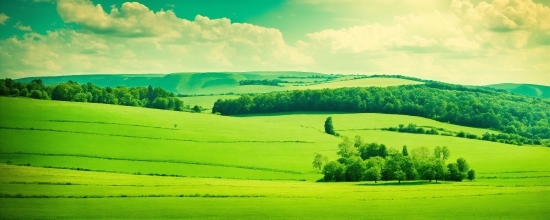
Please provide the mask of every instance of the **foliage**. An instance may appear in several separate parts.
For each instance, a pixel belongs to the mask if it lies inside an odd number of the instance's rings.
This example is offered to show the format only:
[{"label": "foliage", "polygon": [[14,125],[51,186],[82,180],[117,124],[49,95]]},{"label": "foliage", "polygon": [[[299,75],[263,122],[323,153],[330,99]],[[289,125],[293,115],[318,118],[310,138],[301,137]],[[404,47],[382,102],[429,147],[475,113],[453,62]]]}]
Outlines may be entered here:
[{"label": "foliage", "polygon": [[467,126],[493,129],[535,140],[540,139],[550,138],[550,102],[537,98],[531,98],[498,91],[439,83],[428,83],[423,85],[409,85],[381,88],[377,87],[328,89],[318,90],[301,90],[260,94],[256,94],[252,96],[243,96],[234,100],[217,100],[212,109],[213,113],[219,112],[223,115],[301,111],[329,111],[382,113],[412,115],[433,119],[438,121]]},{"label": "foliage", "polygon": [[337,137],[337,133],[335,132],[332,120],[332,117],[327,117],[326,121],[325,119],[324,129],[325,127],[325,131],[327,134],[336,135]]},{"label": "foliage", "polygon": [[476,176],[475,170],[471,169],[472,170],[468,171],[467,176],[468,180],[472,181],[475,180]]},{"label": "foliage", "polygon": [[323,166],[328,162],[328,158],[327,157],[322,155],[322,154],[317,153],[312,164],[314,168],[319,168],[317,169],[322,170]]},{"label": "foliage", "polygon": [[[338,146],[338,150],[337,155],[341,156],[338,160],[329,162],[323,169],[324,177],[325,181],[358,181],[367,180],[371,181],[386,180],[396,180],[400,183],[405,180],[417,180],[419,179],[432,181],[445,179],[453,181],[462,181],[470,170],[469,166],[464,158],[458,158],[456,163],[449,163],[446,167],[444,162],[450,155],[450,151],[446,146],[442,147],[436,147],[431,155],[428,149],[424,147],[416,149],[409,155],[407,147],[403,146],[402,153],[392,148],[388,149],[383,144],[371,143],[363,143],[361,137],[356,136],[354,144],[348,138],[344,136],[342,141]],[[316,160],[321,157],[318,153]],[[314,160],[314,166],[318,164]]]},{"label": "foliage", "polygon": [[288,83],[288,81],[286,81],[278,79],[274,79],[268,80],[269,79],[265,79],[263,80],[243,80],[239,81],[239,85],[243,86],[244,85],[264,85],[275,86],[279,86],[279,83]]},{"label": "foliage", "polygon": [[47,99],[64,101],[102,103],[118,105],[133,106],[180,111],[184,111],[184,105],[182,101],[176,98],[174,94],[166,91],[159,87],[155,88],[151,86],[147,87],[132,87],[118,86],[114,88],[109,87],[101,88],[91,83],[81,84],[71,81],[54,85],[45,86],[40,79],[35,79],[28,83],[15,81],[11,79],[7,78],[5,79],[0,79],[0,96],[13,96],[28,97],[36,99]]}]

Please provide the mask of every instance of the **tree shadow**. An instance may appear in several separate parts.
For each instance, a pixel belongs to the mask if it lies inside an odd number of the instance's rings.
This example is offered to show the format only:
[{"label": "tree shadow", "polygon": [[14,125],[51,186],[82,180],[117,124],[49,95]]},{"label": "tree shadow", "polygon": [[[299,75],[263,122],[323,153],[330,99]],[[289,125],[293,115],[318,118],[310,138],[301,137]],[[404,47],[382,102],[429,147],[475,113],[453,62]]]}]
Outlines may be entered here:
[{"label": "tree shadow", "polygon": [[357,185],[362,186],[407,186],[424,185],[443,184],[445,184],[444,183],[440,181],[439,182],[431,181],[433,182],[425,181],[403,181],[400,183],[396,181],[387,182],[379,181],[377,183],[371,182],[365,183],[367,182],[362,182],[357,184]]}]

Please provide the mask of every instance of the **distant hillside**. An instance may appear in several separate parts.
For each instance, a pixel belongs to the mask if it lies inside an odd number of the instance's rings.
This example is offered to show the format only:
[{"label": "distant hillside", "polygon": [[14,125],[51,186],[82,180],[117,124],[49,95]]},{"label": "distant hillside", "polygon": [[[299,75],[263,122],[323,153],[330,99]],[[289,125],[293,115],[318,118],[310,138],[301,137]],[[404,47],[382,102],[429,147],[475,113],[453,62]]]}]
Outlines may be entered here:
[{"label": "distant hillside", "polygon": [[485,86],[488,87],[498,89],[502,89],[508,91],[512,93],[519,94],[531,97],[550,98],[550,86],[537,85],[533,84],[520,84],[508,83],[504,83],[502,84],[497,84],[489,85]]},{"label": "distant hillside", "polygon": [[[310,72],[272,71],[274,72],[218,72],[196,73],[149,74],[108,74],[86,75],[58,76],[33,77],[18,79],[15,81],[26,82],[30,82],[35,79],[42,79],[43,83],[47,85],[57,84],[71,80],[81,84],[92,83],[100,87],[115,87],[120,85],[130,87],[145,87],[151,85],[154,87],[160,87],[171,92],[191,95],[195,94],[258,93],[299,89],[316,89],[329,88],[352,87],[379,86],[391,86],[407,84],[416,84],[421,83],[414,80],[406,79],[396,79],[390,76],[380,76],[375,79],[363,79],[368,76],[341,75],[325,74]],[[286,82],[278,86],[268,85],[249,85],[241,86],[239,82],[245,80],[273,80],[276,79]],[[391,79],[379,79],[381,78],[393,78]]]}]

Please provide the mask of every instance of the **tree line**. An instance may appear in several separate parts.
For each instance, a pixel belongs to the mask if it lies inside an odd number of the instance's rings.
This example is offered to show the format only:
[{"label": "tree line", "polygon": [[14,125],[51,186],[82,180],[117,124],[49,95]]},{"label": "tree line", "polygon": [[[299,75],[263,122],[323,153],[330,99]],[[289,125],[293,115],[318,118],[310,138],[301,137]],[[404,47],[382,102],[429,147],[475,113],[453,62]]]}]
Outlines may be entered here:
[{"label": "tree line", "polygon": [[239,81],[239,85],[243,86],[244,85],[264,85],[275,86],[279,86],[279,83],[288,83],[288,81],[277,79],[267,80],[269,79],[265,79],[263,80],[243,80]]},{"label": "tree line", "polygon": [[15,81],[11,79],[7,78],[5,79],[0,79],[0,96],[27,97],[37,99],[83,102],[100,103],[130,106],[135,106],[169,110],[182,111],[187,108],[181,100],[177,98],[174,94],[159,87],[155,88],[151,86],[145,87],[132,87],[118,86],[114,88],[109,87],[101,88],[91,83],[81,84],[69,80],[67,83],[60,83],[56,85],[44,85],[41,79],[36,79],[28,83]]},{"label": "tree line", "polygon": [[465,159],[459,158],[454,162],[445,164],[445,162],[450,156],[450,150],[446,147],[436,147],[432,154],[427,147],[421,147],[413,150],[409,153],[407,146],[403,146],[401,153],[393,148],[387,148],[384,144],[372,143],[363,143],[361,136],[356,136],[354,143],[347,137],[343,137],[343,141],[338,146],[338,153],[339,157],[337,160],[328,162],[327,158],[320,154],[316,155],[313,162],[313,166],[322,170],[324,181],[374,181],[375,183],[380,180],[388,181],[395,180],[399,182],[407,180],[421,180],[436,181],[440,180],[461,181],[465,179],[475,180],[475,171],[471,169]]},{"label": "tree line", "polygon": [[533,145],[549,145],[545,141],[538,139],[534,139],[526,138],[516,134],[508,134],[500,133],[498,134],[486,132],[486,133],[480,136],[470,133],[462,131],[458,132],[454,132],[446,130],[442,128],[437,128],[432,127],[426,128],[418,126],[415,124],[411,123],[406,126],[403,124],[401,124],[397,127],[393,127],[383,128],[380,130],[400,132],[404,133],[427,134],[432,135],[455,136],[455,137],[473,139],[489,141],[522,146],[522,145],[526,144]]},{"label": "tree line", "polygon": [[515,134],[530,139],[537,140],[550,138],[550,101],[517,95],[506,92],[497,91],[480,88],[468,88],[463,86],[440,83],[429,83],[420,85],[407,85],[383,88],[377,87],[328,89],[316,90],[299,90],[248,95],[242,95],[237,99],[216,100],[211,112],[226,115],[303,111],[323,111],[383,113],[392,114],[399,114],[424,117],[442,122],[466,126],[492,129],[510,134]]}]

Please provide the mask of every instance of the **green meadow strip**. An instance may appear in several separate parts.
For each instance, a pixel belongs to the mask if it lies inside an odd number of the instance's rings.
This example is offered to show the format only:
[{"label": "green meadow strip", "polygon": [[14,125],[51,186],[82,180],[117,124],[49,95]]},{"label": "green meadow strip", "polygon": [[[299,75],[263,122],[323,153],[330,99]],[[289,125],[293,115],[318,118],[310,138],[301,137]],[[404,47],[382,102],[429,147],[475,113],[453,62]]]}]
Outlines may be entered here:
[{"label": "green meadow strip", "polygon": [[4,126],[0,126],[0,129],[13,130],[22,130],[35,131],[56,132],[67,133],[86,134],[90,135],[111,136],[118,137],[146,139],[161,140],[175,141],[186,142],[210,143],[316,143],[314,142],[302,141],[298,140],[292,141],[267,141],[253,140],[231,141],[215,141],[193,140],[189,139],[167,138],[152,137],[144,136],[127,135],[115,134],[97,133],[93,132],[73,131],[62,130],[54,129],[34,128],[10,127]]},{"label": "green meadow strip", "polygon": [[0,198],[19,198],[23,199],[28,198],[50,198],[54,199],[59,198],[74,198],[78,199],[97,198],[132,198],[155,197],[184,197],[207,198],[260,198],[267,197],[264,195],[227,195],[205,194],[182,194],[174,195],[160,194],[138,195],[107,195],[109,196],[101,195],[89,195],[77,196],[73,195],[69,196],[57,195],[28,195],[16,194],[0,193]]},{"label": "green meadow strip", "polygon": [[190,161],[166,160],[145,159],[123,158],[108,157],[78,154],[53,154],[39,153],[17,152],[0,152],[0,154],[5,154],[5,155],[9,154],[14,155],[25,155],[48,156],[73,157],[77,157],[97,159],[127,161],[144,162],[163,163],[186,164],[207,166],[226,167],[244,169],[256,170],[265,171],[285,173],[294,174],[306,174],[301,172],[296,171],[266,168],[248,166],[234,165],[226,164],[210,163]]},{"label": "green meadow strip", "polygon": [[207,176],[190,176],[174,174],[152,173],[144,173],[138,172],[134,173],[117,171],[99,170],[85,168],[73,167],[48,166],[34,166],[29,163],[23,164],[24,163],[18,164],[9,162],[2,162],[9,165],[20,166],[28,166],[44,168],[53,169],[72,170],[79,171],[96,172],[109,173],[122,174],[137,175],[152,176],[165,177],[194,178],[217,179],[223,179],[246,180],[270,181],[306,181],[306,179],[267,179],[245,178],[223,177],[215,176],[217,177]]},{"label": "green meadow strip", "polygon": [[179,130],[181,129],[173,128],[169,128],[157,126],[151,126],[135,124],[129,124],[121,123],[109,122],[89,121],[68,120],[57,120],[53,119],[55,120],[47,120],[47,122],[69,123],[77,123],[92,124],[96,124],[115,125],[127,126],[138,127],[153,128],[157,129],[174,130]]}]

